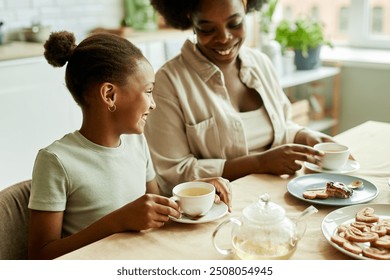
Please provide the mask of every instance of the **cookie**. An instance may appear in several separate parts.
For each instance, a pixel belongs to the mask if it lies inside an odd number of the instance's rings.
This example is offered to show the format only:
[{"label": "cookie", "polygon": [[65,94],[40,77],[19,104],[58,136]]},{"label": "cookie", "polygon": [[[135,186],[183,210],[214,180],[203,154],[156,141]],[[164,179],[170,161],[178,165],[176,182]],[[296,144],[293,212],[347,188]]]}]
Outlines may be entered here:
[{"label": "cookie", "polygon": [[363,250],[362,254],[367,257],[369,258],[381,260],[390,260],[390,250],[378,248],[369,247],[364,249]]},{"label": "cookie", "polygon": [[307,199],[324,199],[328,198],[328,194],[324,191],[320,190],[321,191],[307,191],[303,192],[303,197]]},{"label": "cookie", "polygon": [[374,223],[378,222],[379,218],[378,216],[374,214],[374,209],[370,207],[366,207],[359,211],[358,211],[355,217],[355,220],[359,222]]},{"label": "cookie", "polygon": [[[373,232],[377,233],[379,237],[385,236],[387,234],[387,230],[385,226],[380,224],[376,224],[376,225],[371,226],[369,230],[372,232]],[[390,239],[390,236],[389,237]]]},{"label": "cookie", "polygon": [[356,228],[362,231],[370,231],[370,230],[373,225],[374,224],[364,222],[360,222],[356,221],[357,222],[353,222],[349,225]]},{"label": "cookie", "polygon": [[379,237],[377,233],[371,232],[365,232],[353,227],[349,227],[345,232],[345,237],[348,241],[361,243],[368,242],[372,242],[376,241]]},{"label": "cookie", "polygon": [[390,249],[390,235],[385,235],[379,238],[375,241],[371,243],[372,246],[377,248]]},{"label": "cookie", "polygon": [[385,227],[387,232],[387,234],[389,234],[390,236],[390,219],[383,219],[379,221],[378,220],[378,225],[381,225]]},{"label": "cookie", "polygon": [[344,246],[343,245],[347,240],[341,236],[336,234],[334,235],[332,235],[330,239],[335,243],[340,246]]},{"label": "cookie", "polygon": [[356,244],[352,242],[347,241],[343,243],[342,247],[346,250],[350,252],[358,255],[362,253],[363,251],[363,249],[359,246]]}]

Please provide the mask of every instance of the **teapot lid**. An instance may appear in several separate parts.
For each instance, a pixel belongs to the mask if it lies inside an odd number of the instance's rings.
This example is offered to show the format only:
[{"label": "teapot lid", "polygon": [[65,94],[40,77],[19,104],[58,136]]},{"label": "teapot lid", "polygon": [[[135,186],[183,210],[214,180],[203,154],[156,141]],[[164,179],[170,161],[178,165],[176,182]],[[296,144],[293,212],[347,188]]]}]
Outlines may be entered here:
[{"label": "teapot lid", "polygon": [[254,223],[261,224],[270,224],[277,223],[284,219],[285,215],[285,211],[282,207],[275,203],[269,201],[270,197],[268,193],[264,193],[266,194],[261,195],[258,202],[250,205],[243,210],[243,215],[249,220]]}]

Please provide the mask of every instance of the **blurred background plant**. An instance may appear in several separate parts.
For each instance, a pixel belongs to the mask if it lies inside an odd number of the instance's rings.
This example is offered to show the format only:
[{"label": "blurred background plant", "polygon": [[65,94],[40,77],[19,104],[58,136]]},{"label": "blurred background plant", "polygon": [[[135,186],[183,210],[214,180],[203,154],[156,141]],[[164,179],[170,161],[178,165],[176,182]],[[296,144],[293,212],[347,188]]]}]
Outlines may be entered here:
[{"label": "blurred background plant", "polygon": [[260,32],[267,34],[271,34],[275,31],[273,19],[273,16],[275,12],[278,2],[278,0],[267,0],[263,5],[262,9],[260,11]]},{"label": "blurred background plant", "polygon": [[306,70],[318,68],[321,64],[320,59],[320,54],[322,46],[326,45],[332,47],[332,44],[324,36],[324,30],[322,24],[317,20],[310,18],[300,18],[293,21],[284,20],[280,21],[276,29],[275,40],[279,42],[281,46],[282,53],[285,53],[289,51],[294,50],[295,55],[294,60],[297,70]]},{"label": "blurred background plant", "polygon": [[322,24],[318,21],[314,19],[308,18],[301,18],[294,21],[282,20],[276,28],[275,37],[276,41],[280,43],[282,47],[282,51],[286,51],[288,49],[300,50],[304,56],[307,56],[309,49],[311,49],[324,45],[332,46],[331,42],[324,38],[324,33]]}]

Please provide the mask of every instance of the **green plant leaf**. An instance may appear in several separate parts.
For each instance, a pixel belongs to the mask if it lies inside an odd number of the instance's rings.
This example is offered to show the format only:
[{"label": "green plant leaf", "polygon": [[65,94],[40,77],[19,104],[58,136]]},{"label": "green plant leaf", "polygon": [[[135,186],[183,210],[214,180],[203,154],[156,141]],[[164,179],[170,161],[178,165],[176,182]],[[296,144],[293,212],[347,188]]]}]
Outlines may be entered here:
[{"label": "green plant leaf", "polygon": [[262,9],[260,11],[260,29],[265,33],[270,33],[272,24],[273,23],[272,18],[279,0],[267,0],[263,5]]},{"label": "green plant leaf", "polygon": [[282,20],[279,24],[276,29],[275,40],[281,44],[283,51],[287,49],[293,49],[302,51],[303,55],[307,55],[308,50],[316,47],[322,45],[327,45],[332,46],[330,42],[324,38],[323,27],[320,22],[316,20],[308,18],[303,19],[298,19],[294,21]]}]

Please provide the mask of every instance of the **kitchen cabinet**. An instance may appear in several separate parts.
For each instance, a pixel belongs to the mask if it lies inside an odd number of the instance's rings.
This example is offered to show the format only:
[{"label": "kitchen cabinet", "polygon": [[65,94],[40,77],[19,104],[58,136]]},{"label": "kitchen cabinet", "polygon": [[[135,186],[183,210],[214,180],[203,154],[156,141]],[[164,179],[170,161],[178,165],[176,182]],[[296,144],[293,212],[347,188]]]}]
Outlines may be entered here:
[{"label": "kitchen cabinet", "polygon": [[156,32],[134,32],[127,37],[127,39],[141,49],[144,55],[149,61],[156,72],[167,60],[172,58],[179,53],[182,46],[185,41],[192,33],[189,31],[181,31],[170,29],[163,29]]},{"label": "kitchen cabinet", "polygon": [[36,155],[39,149],[44,147],[65,134],[80,127],[81,123],[81,112],[64,85],[64,78],[65,68],[54,68],[47,63],[43,57],[33,57],[35,58],[12,60],[0,62],[0,95],[2,107],[0,113],[0,189],[17,182],[31,178],[32,169]]},{"label": "kitchen cabinet", "polygon": [[[331,130],[331,134],[334,135],[338,133],[338,126],[340,114],[340,67],[331,67],[327,66],[312,70],[308,70],[296,71],[288,75],[283,76],[280,80],[280,82],[290,100],[293,104],[293,114],[299,118],[302,118],[300,113],[307,113],[307,123],[301,123],[315,130],[322,131]],[[304,99],[297,92],[297,88],[302,85],[306,85],[307,93]],[[326,82],[327,79],[331,79],[330,90],[328,90],[329,86]],[[311,109],[309,111],[309,103]]]}]

